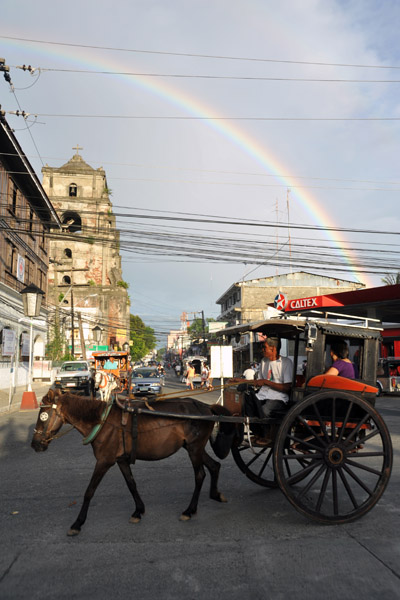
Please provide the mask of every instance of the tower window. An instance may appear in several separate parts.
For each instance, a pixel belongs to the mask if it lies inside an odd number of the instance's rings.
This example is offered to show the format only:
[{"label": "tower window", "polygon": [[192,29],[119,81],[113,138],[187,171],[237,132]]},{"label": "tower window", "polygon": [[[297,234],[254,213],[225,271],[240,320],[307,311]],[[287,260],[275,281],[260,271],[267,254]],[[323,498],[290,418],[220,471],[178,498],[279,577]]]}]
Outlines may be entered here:
[{"label": "tower window", "polygon": [[68,276],[64,276],[62,280],[62,283],[65,284],[70,285],[71,283],[71,278]]},{"label": "tower window", "polygon": [[69,187],[69,196],[72,197],[77,197],[77,185],[75,183],[71,183]]},{"label": "tower window", "polygon": [[67,258],[72,258],[72,252],[70,248],[65,248],[64,251],[64,256]]}]

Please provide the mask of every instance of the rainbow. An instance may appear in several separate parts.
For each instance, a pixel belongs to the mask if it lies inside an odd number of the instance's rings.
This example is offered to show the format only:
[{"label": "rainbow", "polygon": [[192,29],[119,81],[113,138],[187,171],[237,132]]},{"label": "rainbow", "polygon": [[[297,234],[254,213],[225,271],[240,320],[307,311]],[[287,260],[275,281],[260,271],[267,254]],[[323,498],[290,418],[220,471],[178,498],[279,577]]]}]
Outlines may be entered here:
[{"label": "rainbow", "polygon": [[[154,80],[148,77],[124,75],[118,75],[118,77],[153,94],[182,109],[187,113],[197,117],[201,117],[208,125],[236,145],[244,152],[251,157],[286,187],[291,189],[292,196],[310,217],[315,224],[323,228],[337,228],[336,224],[329,213],[323,209],[317,200],[307,191],[297,189],[283,173],[291,171],[276,159],[272,153],[254,139],[235,123],[221,119],[222,115],[217,114],[212,108],[158,78]],[[332,241],[336,248],[337,254],[342,256],[355,278],[370,287],[375,286],[372,280],[367,274],[359,272],[357,268],[358,260],[350,250],[345,250],[348,244],[347,240],[338,231],[324,230],[326,237]],[[120,67],[120,62],[108,58],[103,60],[95,59],[86,60],[75,56],[73,50],[66,49],[61,52],[57,46],[57,52],[53,52],[54,45],[50,51],[39,51],[48,58],[55,55],[73,60],[82,66],[95,68],[103,70],[105,66],[111,70],[119,71]],[[10,45],[19,47],[23,45],[30,46],[33,42],[21,42],[6,39],[5,42]]]}]

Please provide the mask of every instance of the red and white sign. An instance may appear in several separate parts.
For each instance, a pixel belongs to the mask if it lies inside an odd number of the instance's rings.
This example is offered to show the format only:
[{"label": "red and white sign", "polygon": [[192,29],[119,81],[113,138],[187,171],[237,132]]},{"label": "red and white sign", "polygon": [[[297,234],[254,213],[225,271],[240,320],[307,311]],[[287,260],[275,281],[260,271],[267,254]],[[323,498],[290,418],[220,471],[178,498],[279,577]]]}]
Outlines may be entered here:
[{"label": "red and white sign", "polygon": [[22,256],[18,254],[17,263],[17,278],[20,282],[24,283],[25,275],[25,260]]},{"label": "red and white sign", "polygon": [[274,307],[278,310],[285,310],[285,309],[287,305],[287,298],[284,293],[279,292],[277,296],[275,297],[274,302]]},{"label": "red and white sign", "polygon": [[322,306],[321,296],[316,296],[318,297],[313,297],[297,299],[290,300],[286,309],[286,311],[293,311],[313,308],[317,308]]}]

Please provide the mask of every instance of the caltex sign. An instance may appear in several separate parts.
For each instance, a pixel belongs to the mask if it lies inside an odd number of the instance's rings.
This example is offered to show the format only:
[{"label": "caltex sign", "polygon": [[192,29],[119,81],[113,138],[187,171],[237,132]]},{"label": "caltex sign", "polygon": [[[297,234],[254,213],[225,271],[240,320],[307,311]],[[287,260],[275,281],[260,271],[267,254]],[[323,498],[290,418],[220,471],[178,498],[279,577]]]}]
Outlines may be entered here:
[{"label": "caltex sign", "polygon": [[275,297],[274,302],[274,307],[278,310],[285,310],[285,309],[287,305],[287,298],[284,293],[279,292],[277,296]]}]

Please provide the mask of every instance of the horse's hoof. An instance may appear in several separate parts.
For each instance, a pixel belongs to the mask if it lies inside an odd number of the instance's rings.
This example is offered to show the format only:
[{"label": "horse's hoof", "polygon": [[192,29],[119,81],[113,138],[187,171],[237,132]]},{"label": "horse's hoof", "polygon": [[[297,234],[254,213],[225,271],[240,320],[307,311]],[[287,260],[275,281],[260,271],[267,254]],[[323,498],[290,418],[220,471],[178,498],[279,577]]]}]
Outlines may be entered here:
[{"label": "horse's hoof", "polygon": [[190,516],[185,514],[181,514],[181,516],[179,518],[180,521],[187,521],[191,519],[191,517]]},{"label": "horse's hoof", "polygon": [[129,520],[129,523],[133,523],[135,524],[140,523],[141,519],[141,517],[137,517],[131,516]]},{"label": "horse's hoof", "polygon": [[81,530],[71,529],[67,532],[67,536],[74,536],[79,535],[80,531]]}]

